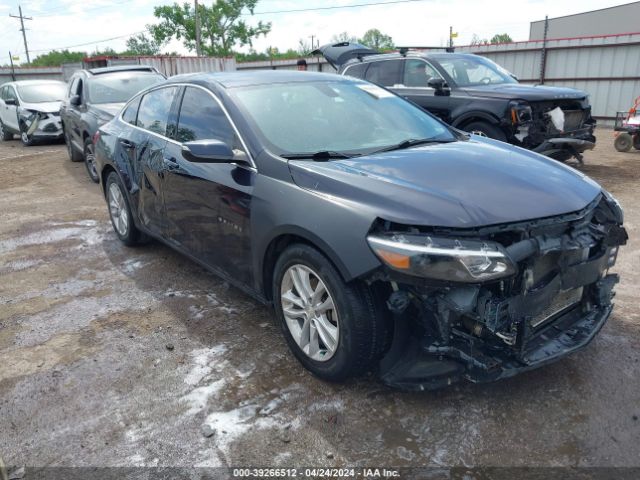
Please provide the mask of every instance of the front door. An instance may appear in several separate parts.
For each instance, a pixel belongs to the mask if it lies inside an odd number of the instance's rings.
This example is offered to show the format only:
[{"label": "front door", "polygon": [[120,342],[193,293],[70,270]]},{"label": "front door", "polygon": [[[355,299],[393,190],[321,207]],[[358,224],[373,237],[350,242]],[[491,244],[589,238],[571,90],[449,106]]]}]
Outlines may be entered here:
[{"label": "front door", "polygon": [[450,123],[450,96],[446,95],[438,95],[435,90],[428,85],[428,81],[432,78],[443,78],[429,63],[422,59],[413,58],[405,60],[403,75],[403,79],[400,85],[396,85],[392,90],[415,103],[424,109],[448,123]]},{"label": "front door", "polygon": [[195,140],[214,139],[221,140],[231,145],[239,161],[246,162],[247,154],[230,122],[218,102],[209,91],[198,87],[186,87],[180,107],[175,138],[176,142],[169,141],[165,149],[164,164],[163,190],[170,240],[183,249],[209,266],[220,270],[234,279],[246,284],[252,284],[250,245],[250,207],[256,172],[252,167],[227,163],[199,163],[187,161],[182,153],[182,144]]}]

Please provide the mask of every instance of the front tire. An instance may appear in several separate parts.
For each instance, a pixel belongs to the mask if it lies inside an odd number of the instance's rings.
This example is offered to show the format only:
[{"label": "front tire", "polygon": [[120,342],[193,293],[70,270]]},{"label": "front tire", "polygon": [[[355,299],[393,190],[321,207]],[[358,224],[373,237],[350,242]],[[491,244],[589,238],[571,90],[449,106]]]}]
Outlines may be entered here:
[{"label": "front tire", "polygon": [[110,218],[115,232],[121,242],[128,246],[134,246],[140,244],[143,240],[143,234],[138,230],[133,221],[133,217],[126,194],[125,190],[118,176],[115,172],[111,172],[107,177],[106,186],[106,195]]},{"label": "front tire", "polygon": [[95,161],[95,157],[94,146],[90,138],[85,139],[84,154],[84,162],[89,176],[91,180],[95,183],[99,183],[99,176],[96,168]]},{"label": "front tire", "polygon": [[27,125],[21,124],[20,127],[20,138],[23,145],[27,147],[31,146],[34,144],[32,136],[28,134],[28,130],[26,126]]},{"label": "front tire", "polygon": [[337,270],[325,256],[312,247],[304,244],[293,244],[282,253],[275,265],[272,290],[276,315],[279,319],[284,336],[292,352],[305,368],[322,379],[336,382],[360,375],[372,368],[382,355],[386,342],[387,330],[384,315],[368,287],[358,282],[345,283]]},{"label": "front tire", "polygon": [[505,133],[497,126],[491,124],[487,122],[480,121],[476,121],[468,124],[462,129],[469,133],[490,138],[501,141],[506,142],[507,139]]},{"label": "front tire", "polygon": [[636,133],[633,137],[633,146],[636,150],[640,150],[640,133]]}]

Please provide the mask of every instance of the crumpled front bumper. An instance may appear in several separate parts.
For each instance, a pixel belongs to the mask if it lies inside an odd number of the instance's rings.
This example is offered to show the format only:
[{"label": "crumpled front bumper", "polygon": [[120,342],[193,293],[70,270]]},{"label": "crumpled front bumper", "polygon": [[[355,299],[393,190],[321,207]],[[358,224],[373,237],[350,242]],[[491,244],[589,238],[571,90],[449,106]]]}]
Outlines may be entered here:
[{"label": "crumpled front bumper", "polygon": [[21,113],[21,120],[27,128],[27,134],[33,138],[37,138],[60,139],[63,135],[63,129],[60,115],[55,113],[47,113],[26,111],[26,112]]}]

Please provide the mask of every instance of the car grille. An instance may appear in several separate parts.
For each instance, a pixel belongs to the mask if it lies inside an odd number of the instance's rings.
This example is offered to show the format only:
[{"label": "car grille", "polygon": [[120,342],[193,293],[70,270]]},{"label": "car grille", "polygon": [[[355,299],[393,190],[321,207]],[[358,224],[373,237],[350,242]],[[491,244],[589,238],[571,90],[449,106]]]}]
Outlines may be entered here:
[{"label": "car grille", "polygon": [[569,132],[581,128],[583,124],[584,116],[584,111],[580,110],[564,110],[565,119],[564,126],[564,131]]},{"label": "car grille", "polygon": [[533,328],[540,326],[552,318],[580,302],[583,292],[583,287],[574,289],[561,291],[548,306],[540,313],[530,320],[530,324]]}]

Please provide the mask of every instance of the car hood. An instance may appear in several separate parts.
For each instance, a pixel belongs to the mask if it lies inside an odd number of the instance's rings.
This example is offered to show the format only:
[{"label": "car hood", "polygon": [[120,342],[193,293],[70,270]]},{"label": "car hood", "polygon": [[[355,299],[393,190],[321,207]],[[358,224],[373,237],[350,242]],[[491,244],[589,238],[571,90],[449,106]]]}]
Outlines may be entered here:
[{"label": "car hood", "polygon": [[104,104],[95,104],[91,106],[91,109],[100,116],[106,118],[110,119],[117,115],[125,104],[126,103],[108,103]]},{"label": "car hood", "polygon": [[31,110],[40,112],[45,113],[56,113],[60,111],[62,102],[60,101],[56,101],[52,102],[48,102],[34,103],[23,102],[21,105],[22,108],[26,110]]},{"label": "car hood", "polygon": [[373,218],[378,217],[398,223],[456,228],[468,228],[542,218],[577,211],[588,205],[602,191],[599,185],[576,170],[543,156],[487,138],[425,146],[350,159],[321,162],[306,160],[290,160],[289,165],[294,182],[301,187],[328,196],[329,200],[345,202],[357,210],[370,209]]},{"label": "car hood", "polygon": [[587,97],[587,93],[583,91],[571,88],[546,86],[542,85],[503,84],[497,85],[486,85],[462,88],[464,91],[473,96],[510,99],[522,99],[528,101],[561,100],[561,99],[578,100],[583,99]]}]

